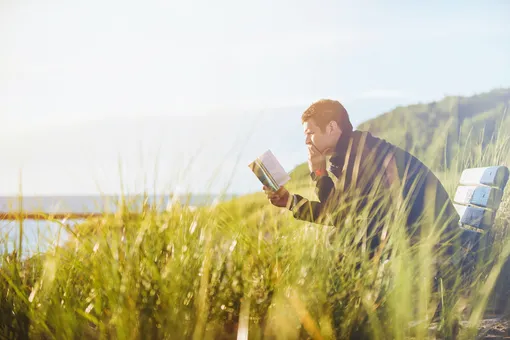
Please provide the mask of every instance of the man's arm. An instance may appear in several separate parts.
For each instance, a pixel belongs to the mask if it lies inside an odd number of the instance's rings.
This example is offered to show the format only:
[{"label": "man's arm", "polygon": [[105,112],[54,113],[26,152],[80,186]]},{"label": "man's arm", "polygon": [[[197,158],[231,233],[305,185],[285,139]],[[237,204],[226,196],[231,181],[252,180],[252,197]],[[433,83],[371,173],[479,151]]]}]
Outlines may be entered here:
[{"label": "man's arm", "polygon": [[[316,185],[316,191],[319,201],[311,201],[297,194],[291,195],[291,200],[289,208],[292,212],[295,218],[306,221],[316,223],[321,223],[320,219],[324,219],[328,213],[332,212],[330,207],[340,204],[335,201],[335,186],[333,180],[326,175],[319,178]],[[372,181],[375,180],[372,176],[382,176],[382,186],[389,190],[390,187],[399,188],[400,182],[396,161],[394,153],[390,151],[384,160],[382,173],[370,172],[369,179],[361,180],[361,184],[368,180]],[[396,202],[400,202],[400,200],[394,200],[400,198],[398,194],[399,190],[391,190],[392,194],[392,199]],[[372,164],[365,164],[361,167],[363,168],[373,166]],[[367,160],[367,155],[360,158],[362,162]],[[355,201],[352,202],[345,197],[343,197],[343,201],[346,199],[350,202],[343,203],[355,203]],[[367,177],[367,173],[363,176]]]},{"label": "man's arm", "polygon": [[289,208],[295,218],[297,219],[314,223],[320,223],[319,220],[324,217],[324,213],[326,209],[326,205],[329,203],[327,198],[331,197],[335,190],[334,181],[328,176],[326,175],[319,178],[316,183],[316,191],[319,201],[311,201],[297,194],[292,194]]}]

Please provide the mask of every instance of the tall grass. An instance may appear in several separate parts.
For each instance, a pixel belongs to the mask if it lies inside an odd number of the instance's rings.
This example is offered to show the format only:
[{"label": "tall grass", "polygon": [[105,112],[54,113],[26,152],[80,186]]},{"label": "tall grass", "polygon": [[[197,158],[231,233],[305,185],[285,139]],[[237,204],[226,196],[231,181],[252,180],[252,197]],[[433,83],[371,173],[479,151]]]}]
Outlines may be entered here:
[{"label": "tall grass", "polygon": [[[494,306],[494,289],[510,252],[508,229],[510,221],[509,189],[493,230],[486,236],[488,247],[474,270],[474,280],[467,281],[463,291],[445,293],[440,281],[438,288],[434,287],[433,262],[438,259],[434,243],[437,239],[436,229],[430,228],[415,245],[411,243],[404,227],[404,216],[397,206],[386,217],[383,231],[388,237],[374,258],[354,240],[363,239],[366,227],[365,212],[347,213],[341,227],[305,223],[294,219],[289,212],[269,206],[262,193],[191,211],[187,206],[175,205],[165,213],[147,207],[137,215],[128,214],[129,209],[120,209],[119,213],[89,220],[75,227],[66,244],[22,261],[12,254],[6,254],[1,258],[0,277],[0,336],[4,338],[65,339],[73,338],[104,339],[341,339],[357,335],[362,338],[389,339],[427,338],[434,333],[443,338],[452,333],[455,317],[462,319],[460,337],[473,338],[485,313]],[[499,138],[479,161],[458,159],[455,168],[439,175],[452,195],[461,170],[467,166],[510,165],[508,141]],[[307,191],[303,185],[294,184],[294,191]],[[445,304],[441,313],[436,310],[441,301]],[[451,303],[444,303],[445,298],[451,299]]]}]

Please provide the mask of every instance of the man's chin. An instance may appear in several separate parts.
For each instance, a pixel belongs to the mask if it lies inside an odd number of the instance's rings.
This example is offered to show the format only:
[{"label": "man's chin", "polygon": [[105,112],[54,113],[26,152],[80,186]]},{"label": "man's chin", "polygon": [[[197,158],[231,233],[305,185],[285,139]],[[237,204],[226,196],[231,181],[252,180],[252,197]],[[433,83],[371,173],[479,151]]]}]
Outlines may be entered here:
[{"label": "man's chin", "polygon": [[324,149],[323,154],[325,156],[332,156],[334,152],[334,149],[333,148],[329,148],[325,150]]}]

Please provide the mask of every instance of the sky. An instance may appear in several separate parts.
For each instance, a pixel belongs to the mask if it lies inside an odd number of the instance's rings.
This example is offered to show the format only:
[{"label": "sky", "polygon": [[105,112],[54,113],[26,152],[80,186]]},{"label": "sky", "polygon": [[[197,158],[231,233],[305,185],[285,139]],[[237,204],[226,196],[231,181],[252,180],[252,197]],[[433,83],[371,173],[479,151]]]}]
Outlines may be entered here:
[{"label": "sky", "polygon": [[[17,192],[20,167],[23,172],[24,194],[90,193],[98,189],[91,177],[105,174],[102,185],[109,191],[117,190],[119,168],[116,157],[137,154],[136,146],[143,143],[147,153],[155,154],[158,143],[165,143],[165,172],[175,171],[172,164],[189,156],[198,144],[190,148],[187,135],[195,136],[197,125],[210,148],[199,162],[201,168],[221,159],[226,177],[236,160],[229,152],[234,134],[252,128],[253,115],[262,112],[295,112],[296,122],[307,105],[320,98],[334,98],[345,104],[355,125],[400,105],[438,100],[447,95],[468,95],[510,85],[510,2],[503,0],[470,1],[304,1],[236,1],[232,0],[142,1],[1,0],[0,6],[0,150],[3,156],[0,171],[0,195]],[[301,127],[295,123],[296,132],[285,149],[272,144],[290,167],[307,159],[301,147]],[[244,172],[230,191],[249,192],[260,185]],[[138,176],[132,165],[126,165],[127,180],[134,182]],[[225,125],[227,116],[237,117],[239,125]],[[149,128],[143,135],[137,129],[144,121]],[[251,152],[259,152],[268,145],[259,143]],[[136,122],[122,130],[122,120]],[[159,129],[157,142],[151,129],[155,126]],[[199,190],[203,183],[194,181],[194,190]],[[243,162],[258,154],[247,154]]]}]

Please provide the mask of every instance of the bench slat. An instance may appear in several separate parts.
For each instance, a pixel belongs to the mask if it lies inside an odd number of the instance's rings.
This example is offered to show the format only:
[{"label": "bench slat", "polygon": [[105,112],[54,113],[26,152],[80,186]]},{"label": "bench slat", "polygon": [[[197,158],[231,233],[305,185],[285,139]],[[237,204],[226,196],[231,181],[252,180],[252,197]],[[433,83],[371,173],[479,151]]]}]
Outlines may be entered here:
[{"label": "bench slat", "polygon": [[480,229],[480,231],[484,231],[490,228],[494,222],[494,212],[483,208],[472,206],[467,206],[456,204],[454,204],[456,210],[460,217],[460,224]]},{"label": "bench slat", "polygon": [[492,166],[490,167],[472,168],[464,170],[459,181],[459,185],[481,185],[479,184],[500,188],[498,189],[503,189],[508,181],[509,177],[509,171],[507,167],[503,166]]},{"label": "bench slat", "polygon": [[494,210],[498,209],[501,202],[502,196],[502,191],[499,189],[486,186],[473,186],[460,186],[458,187],[454,197],[454,202],[465,205],[473,205],[482,207],[486,207]]}]

